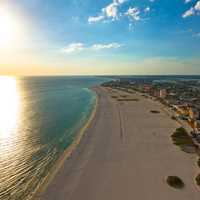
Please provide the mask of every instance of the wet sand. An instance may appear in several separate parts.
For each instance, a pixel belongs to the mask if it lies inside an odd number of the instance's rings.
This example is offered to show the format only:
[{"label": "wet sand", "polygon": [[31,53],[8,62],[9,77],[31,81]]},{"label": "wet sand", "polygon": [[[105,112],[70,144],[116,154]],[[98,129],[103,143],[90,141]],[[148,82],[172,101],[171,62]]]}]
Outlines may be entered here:
[{"label": "wet sand", "polygon": [[[65,161],[58,172],[48,186],[45,191],[38,195],[36,199],[49,200],[130,200],[136,199],[141,200],[199,200],[200,192],[195,185],[194,178],[199,171],[196,163],[197,157],[193,154],[186,154],[172,144],[170,136],[179,125],[176,121],[172,120],[163,110],[162,105],[145,98],[137,94],[132,94],[131,98],[139,99],[139,101],[133,101],[119,102],[112,98],[108,91],[99,87],[95,89],[98,96],[98,105],[96,114],[89,127],[86,131],[82,139],[80,144],[71,157]],[[181,190],[177,190],[166,185],[165,178],[170,175],[178,176],[185,182],[185,188]],[[157,114],[149,112],[152,110],[158,110],[161,112]],[[122,95],[118,91],[117,96]]]}]

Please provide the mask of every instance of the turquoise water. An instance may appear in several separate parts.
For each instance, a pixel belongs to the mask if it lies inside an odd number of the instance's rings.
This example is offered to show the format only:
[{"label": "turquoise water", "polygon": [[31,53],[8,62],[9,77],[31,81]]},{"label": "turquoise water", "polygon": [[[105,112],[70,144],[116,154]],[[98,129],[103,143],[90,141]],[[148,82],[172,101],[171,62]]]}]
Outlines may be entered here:
[{"label": "turquoise water", "polygon": [[78,130],[86,121],[90,114],[94,105],[96,96],[92,91],[87,88],[102,83],[106,79],[91,77],[38,77],[20,78],[0,77],[0,154],[0,200],[14,199],[12,200],[28,199],[53,165],[66,148],[71,144]]}]

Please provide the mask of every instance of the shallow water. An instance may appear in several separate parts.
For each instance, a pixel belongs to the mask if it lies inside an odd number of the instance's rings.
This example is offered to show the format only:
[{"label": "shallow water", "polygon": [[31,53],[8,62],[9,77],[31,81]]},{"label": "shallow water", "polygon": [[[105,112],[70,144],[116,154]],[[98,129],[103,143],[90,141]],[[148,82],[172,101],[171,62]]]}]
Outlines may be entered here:
[{"label": "shallow water", "polygon": [[0,200],[15,199],[28,199],[42,180],[46,176],[48,171],[55,163],[55,162],[62,153],[72,142],[78,130],[84,123],[90,114],[95,102],[95,95],[88,87],[99,84],[106,80],[102,78],[88,77],[34,77],[24,78],[0,77],[0,165]]}]

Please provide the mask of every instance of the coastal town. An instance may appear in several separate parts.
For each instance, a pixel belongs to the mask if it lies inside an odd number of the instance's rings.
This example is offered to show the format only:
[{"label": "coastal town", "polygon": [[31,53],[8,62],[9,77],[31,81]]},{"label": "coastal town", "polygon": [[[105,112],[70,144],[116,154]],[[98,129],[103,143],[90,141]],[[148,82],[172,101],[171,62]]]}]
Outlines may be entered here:
[{"label": "coastal town", "polygon": [[192,137],[196,140],[197,143],[200,143],[200,82],[196,80],[167,80],[163,81],[143,79],[136,79],[123,78],[112,81],[103,84],[103,86],[108,87],[114,88],[125,91],[129,93],[136,91],[142,94],[144,97],[154,99],[152,100],[158,101],[167,107],[174,114],[170,117],[175,120],[179,120],[185,122],[190,128]]}]

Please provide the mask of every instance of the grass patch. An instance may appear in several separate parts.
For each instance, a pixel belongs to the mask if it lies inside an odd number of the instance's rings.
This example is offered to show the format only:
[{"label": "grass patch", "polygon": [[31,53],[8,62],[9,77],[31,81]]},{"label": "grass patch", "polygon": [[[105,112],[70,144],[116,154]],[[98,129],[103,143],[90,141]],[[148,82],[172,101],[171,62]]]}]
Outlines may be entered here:
[{"label": "grass patch", "polygon": [[196,178],[195,177],[196,183],[199,187],[200,185],[200,174],[198,174]]},{"label": "grass patch", "polygon": [[186,130],[182,127],[177,129],[176,130],[172,135],[172,137],[171,135],[174,144],[178,146],[184,151],[188,153],[195,153],[196,151],[197,146],[194,143],[192,139],[188,134]]},{"label": "grass patch", "polygon": [[154,114],[159,114],[161,112],[156,110],[151,110],[150,112]]},{"label": "grass patch", "polygon": [[166,182],[167,180],[168,185],[177,189],[181,189],[184,188],[185,184],[184,183],[179,177],[175,176],[168,176]]}]

